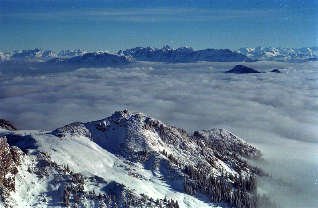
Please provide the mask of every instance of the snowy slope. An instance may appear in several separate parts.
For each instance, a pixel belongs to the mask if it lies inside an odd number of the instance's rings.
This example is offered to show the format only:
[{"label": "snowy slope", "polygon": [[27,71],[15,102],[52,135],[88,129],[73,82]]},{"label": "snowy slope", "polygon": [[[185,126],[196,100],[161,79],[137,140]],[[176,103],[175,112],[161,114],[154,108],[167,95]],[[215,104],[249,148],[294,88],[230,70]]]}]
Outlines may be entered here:
[{"label": "snowy slope", "polygon": [[168,125],[139,113],[134,113],[124,110],[115,113],[111,116],[102,120],[85,123],[73,123],[52,131],[16,131],[0,130],[0,137],[6,137],[10,146],[17,146],[24,152],[21,156],[21,163],[15,176],[15,191],[8,191],[4,206],[19,207],[57,207],[76,204],[80,207],[135,207],[199,207],[227,207],[231,204],[237,207],[253,207],[257,205],[256,189],[253,178],[255,174],[262,174],[261,170],[249,165],[243,157],[252,159],[260,157],[260,152],[243,140],[225,130],[215,129],[194,132],[193,136],[181,129]]}]

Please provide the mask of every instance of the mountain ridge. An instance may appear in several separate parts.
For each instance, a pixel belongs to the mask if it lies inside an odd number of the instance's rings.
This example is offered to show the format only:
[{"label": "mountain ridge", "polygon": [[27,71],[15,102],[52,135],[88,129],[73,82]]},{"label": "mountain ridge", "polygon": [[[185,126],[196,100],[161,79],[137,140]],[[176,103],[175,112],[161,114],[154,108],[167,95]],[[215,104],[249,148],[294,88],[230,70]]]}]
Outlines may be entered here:
[{"label": "mountain ridge", "polygon": [[140,61],[168,62],[176,63],[180,62],[181,63],[203,61],[220,62],[249,61],[253,61],[244,55],[232,51],[228,49],[211,49],[195,50],[190,47],[182,47],[175,49],[171,48],[171,47],[167,45],[161,48],[142,47],[138,47],[121,51],[121,49],[117,54],[123,54],[127,56],[131,56]]},{"label": "mountain ridge", "polygon": [[301,60],[306,61],[308,58],[308,60],[318,58],[318,47],[311,47],[295,48],[265,47],[257,47],[253,48],[241,48],[235,51],[237,52],[247,56],[248,57],[252,59],[262,60],[285,61]]},{"label": "mountain ridge", "polygon": [[62,58],[55,58],[48,61],[45,63],[52,64],[65,64],[71,65],[92,66],[111,66],[116,65],[116,66],[129,64],[134,63],[134,59],[130,57],[106,52],[95,52],[91,53],[85,53],[82,55],[72,57]]},{"label": "mountain ridge", "polygon": [[[5,138],[10,146],[17,146],[21,151],[21,163],[15,176],[16,180],[16,191],[7,191],[8,196],[5,205],[32,207],[43,206],[57,207],[70,205],[113,207],[125,207],[129,204],[133,207],[195,207],[206,207],[210,206],[225,207],[233,206],[240,207],[258,207],[260,202],[270,204],[269,200],[257,194],[256,175],[264,175],[263,171],[248,164],[245,158],[256,159],[261,157],[260,151],[232,133],[222,129],[215,129],[196,131],[192,134],[188,134],[185,130],[165,124],[142,113],[134,113],[126,110],[116,112],[109,117],[97,121],[72,123],[51,131],[16,131],[0,130],[0,137]],[[21,195],[26,188],[30,189],[30,194]],[[206,196],[203,200],[199,195]],[[49,192],[45,187],[51,187]]]},{"label": "mountain ridge", "polygon": [[202,61],[221,62],[233,62],[265,60],[270,61],[316,61],[318,58],[318,47],[288,48],[262,47],[248,48],[241,48],[233,50],[227,49],[215,49],[211,48],[195,50],[191,47],[180,47],[175,49],[167,45],[161,48],[149,47],[138,47],[122,50],[116,52],[98,51],[90,51],[83,49],[76,49],[72,50],[68,49],[64,49],[58,52],[52,50],[35,48],[30,50],[17,50],[10,52],[0,52],[0,62],[3,63],[13,61],[44,62],[53,59],[64,59],[76,57],[81,57],[88,53],[91,54],[103,53],[116,54],[122,56],[132,57],[138,61],[150,61],[159,62],[182,63]]}]

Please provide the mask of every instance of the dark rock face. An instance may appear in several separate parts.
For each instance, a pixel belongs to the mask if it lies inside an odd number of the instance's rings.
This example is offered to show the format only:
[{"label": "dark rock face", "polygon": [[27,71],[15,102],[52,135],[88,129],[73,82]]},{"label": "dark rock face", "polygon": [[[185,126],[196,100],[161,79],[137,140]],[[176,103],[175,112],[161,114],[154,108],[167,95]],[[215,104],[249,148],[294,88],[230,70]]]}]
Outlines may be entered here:
[{"label": "dark rock face", "polygon": [[237,65],[232,69],[231,70],[224,72],[227,73],[243,74],[250,73],[262,73],[256,70],[243,65]]},{"label": "dark rock face", "polygon": [[280,73],[282,72],[278,69],[274,69],[270,72],[276,73]]},{"label": "dark rock face", "polygon": [[14,176],[18,171],[17,167],[20,163],[20,160],[22,152],[16,147],[12,147],[7,143],[7,139],[5,138],[0,138],[0,187],[2,190],[0,194],[5,196],[8,192],[13,191],[15,191],[15,180]]},{"label": "dark rock face", "polygon": [[3,119],[0,119],[0,128],[12,131],[17,130],[17,128],[12,124],[8,121]]}]

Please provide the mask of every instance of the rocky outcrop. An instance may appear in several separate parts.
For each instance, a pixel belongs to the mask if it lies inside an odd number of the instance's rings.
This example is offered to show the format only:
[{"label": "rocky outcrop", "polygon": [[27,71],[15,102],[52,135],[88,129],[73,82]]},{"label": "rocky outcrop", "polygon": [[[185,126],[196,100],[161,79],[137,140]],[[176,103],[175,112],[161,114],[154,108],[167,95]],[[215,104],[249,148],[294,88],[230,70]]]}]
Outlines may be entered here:
[{"label": "rocky outcrop", "polygon": [[12,131],[17,130],[17,129],[13,124],[6,120],[2,119],[0,119],[0,130],[1,128],[4,129]]},{"label": "rocky outcrop", "polygon": [[3,137],[1,138],[0,139],[0,192],[1,198],[6,199],[10,192],[15,191],[15,176],[18,172],[18,168],[16,168],[20,165],[22,152],[19,148],[15,147],[11,147],[7,142],[7,138]]}]

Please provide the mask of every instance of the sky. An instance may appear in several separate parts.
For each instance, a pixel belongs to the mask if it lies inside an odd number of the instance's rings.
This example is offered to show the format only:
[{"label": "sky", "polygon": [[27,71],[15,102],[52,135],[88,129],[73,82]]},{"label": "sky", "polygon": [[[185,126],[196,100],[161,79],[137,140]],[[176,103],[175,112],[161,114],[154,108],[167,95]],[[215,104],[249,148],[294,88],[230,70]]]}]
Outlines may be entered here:
[{"label": "sky", "polygon": [[7,51],[18,49],[45,48],[54,50],[83,48],[89,50],[114,50],[130,48],[138,46],[147,46],[160,47],[167,44],[173,47],[190,46],[196,49],[211,48],[225,48],[236,49],[242,47],[270,46],[275,47],[306,47],[318,45],[318,0],[224,0],[220,1],[208,0],[97,0],[0,0],[0,51]]}]

